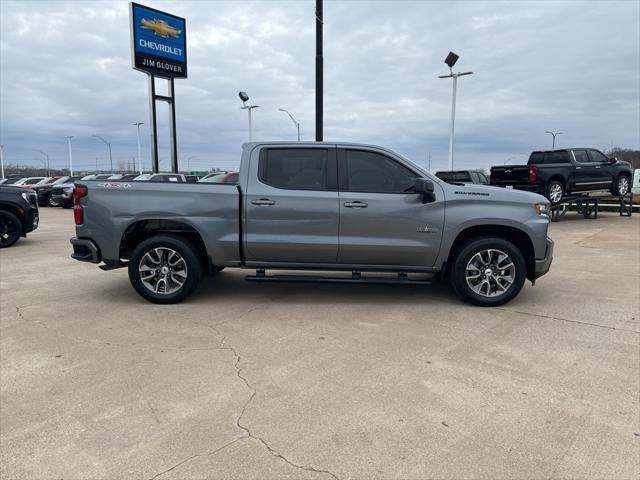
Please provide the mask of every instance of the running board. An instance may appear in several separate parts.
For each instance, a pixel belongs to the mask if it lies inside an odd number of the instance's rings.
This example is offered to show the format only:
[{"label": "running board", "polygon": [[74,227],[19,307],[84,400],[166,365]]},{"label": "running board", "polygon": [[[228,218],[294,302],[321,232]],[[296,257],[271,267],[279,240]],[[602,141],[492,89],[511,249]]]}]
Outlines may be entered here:
[{"label": "running board", "polygon": [[127,260],[126,262],[122,262],[115,264],[107,264],[99,265],[99,268],[104,271],[108,271],[118,269],[120,268],[127,267],[129,263]]},{"label": "running board", "polygon": [[255,275],[246,275],[245,281],[258,282],[300,283],[355,283],[378,284],[409,285],[428,285],[433,284],[431,280],[411,280],[406,273],[398,273],[397,277],[386,277],[378,276],[365,277],[359,272],[352,272],[351,278],[347,277],[335,277],[308,275],[289,275],[285,274],[279,275],[266,275],[264,270],[258,270]]}]

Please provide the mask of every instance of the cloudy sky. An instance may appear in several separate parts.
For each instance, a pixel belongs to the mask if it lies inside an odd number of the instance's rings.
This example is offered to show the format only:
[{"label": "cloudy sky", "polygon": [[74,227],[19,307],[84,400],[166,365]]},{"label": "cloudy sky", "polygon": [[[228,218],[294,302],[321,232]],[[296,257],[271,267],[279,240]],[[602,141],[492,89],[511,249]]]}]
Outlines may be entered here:
[{"label": "cloudy sky", "polygon": [[[447,160],[452,80],[436,78],[449,72],[442,60],[451,49],[461,56],[457,67],[475,72],[459,80],[456,126],[456,168],[523,162],[531,150],[551,147],[547,130],[564,131],[558,145],[640,148],[640,1],[506,1],[362,1],[325,1],[325,140],[357,141],[389,146],[424,166],[430,151],[433,171],[445,167]],[[143,121],[143,162],[150,167],[147,75],[131,69],[128,3],[123,1],[1,1],[0,11],[0,143],[4,144],[5,162],[38,165],[41,149],[50,155],[52,165],[63,166],[67,161],[66,135],[74,135],[74,163],[80,168],[108,168],[108,148],[90,135],[99,134],[112,142],[114,163],[130,161],[136,153],[135,121]],[[247,120],[236,92],[246,90],[260,107],[254,111],[254,140],[295,140],[295,126],[278,108],[288,108],[301,123],[303,140],[314,140],[314,1],[174,1],[140,0],[144,4],[187,18],[189,78],[176,81],[178,144],[181,165],[199,169],[236,167],[242,142],[248,140]],[[159,109],[162,169],[169,169],[167,110]]]}]

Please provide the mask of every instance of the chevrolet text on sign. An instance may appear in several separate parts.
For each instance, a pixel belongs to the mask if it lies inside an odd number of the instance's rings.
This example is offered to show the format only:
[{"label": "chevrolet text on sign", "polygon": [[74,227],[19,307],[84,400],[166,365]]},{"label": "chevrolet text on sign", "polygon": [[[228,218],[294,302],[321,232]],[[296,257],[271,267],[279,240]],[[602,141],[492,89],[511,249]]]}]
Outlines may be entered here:
[{"label": "chevrolet text on sign", "polygon": [[187,78],[186,27],[185,19],[177,16],[135,3],[130,3],[130,10],[132,49],[132,65],[134,69],[140,70],[157,76],[171,78]]}]

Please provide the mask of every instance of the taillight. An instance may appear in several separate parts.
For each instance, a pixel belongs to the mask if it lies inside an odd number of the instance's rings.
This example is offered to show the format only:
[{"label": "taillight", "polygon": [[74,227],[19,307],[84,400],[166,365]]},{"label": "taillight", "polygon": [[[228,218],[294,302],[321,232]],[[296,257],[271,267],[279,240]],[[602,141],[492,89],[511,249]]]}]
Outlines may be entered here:
[{"label": "taillight", "polygon": [[76,186],[73,191],[74,207],[73,205],[74,219],[76,225],[83,225],[83,209],[79,202],[80,199],[88,195],[88,191],[87,187],[83,186]]},{"label": "taillight", "polygon": [[528,176],[528,180],[531,182],[535,182],[537,179],[537,167],[535,166],[529,166]]}]

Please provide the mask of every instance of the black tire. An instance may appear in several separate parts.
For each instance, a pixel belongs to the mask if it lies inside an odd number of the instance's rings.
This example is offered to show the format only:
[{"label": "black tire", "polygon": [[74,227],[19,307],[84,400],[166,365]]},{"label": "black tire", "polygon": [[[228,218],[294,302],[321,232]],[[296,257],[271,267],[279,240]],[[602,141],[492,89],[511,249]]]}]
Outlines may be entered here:
[{"label": "black tire", "polygon": [[56,200],[55,201],[50,193],[46,198],[46,202],[49,207],[58,207],[61,205]]},{"label": "black tire", "polygon": [[611,191],[612,196],[623,196],[628,194],[630,190],[631,184],[630,178],[626,175],[622,174],[616,178]]},{"label": "black tire", "polygon": [[211,276],[216,276],[227,267],[219,267],[213,266],[211,270]]},{"label": "black tire", "polygon": [[552,204],[557,204],[561,202],[563,197],[565,193],[564,189],[564,185],[560,181],[556,180],[552,180],[547,186],[546,191],[546,198],[549,199]]},{"label": "black tire", "polygon": [[[450,272],[450,282],[455,292],[463,301],[480,306],[497,306],[502,305],[510,301],[519,293],[523,286],[526,278],[526,266],[524,258],[520,250],[509,241],[496,237],[480,237],[467,242],[460,247],[455,255]],[[468,265],[478,265],[472,262],[478,253],[484,258],[481,252],[485,252],[491,250],[497,258],[501,258],[500,253],[506,254],[508,258],[501,263],[494,261],[499,264],[489,276],[483,277],[484,271],[481,267],[476,269],[480,274],[480,278],[467,280],[467,271],[473,272],[475,267],[467,270]],[[480,286],[479,292],[474,290],[471,285],[476,281],[484,284],[488,287]],[[490,290],[498,291],[499,287],[506,290],[502,293],[497,293],[493,296],[489,296]],[[512,282],[505,287],[508,278],[512,278]],[[514,267],[508,267],[508,259]],[[504,266],[505,270],[500,270],[500,266]],[[499,251],[498,255],[494,251]]]},{"label": "black tire", "polygon": [[7,248],[15,244],[19,240],[23,233],[22,223],[18,217],[11,212],[0,210],[0,248]]},{"label": "black tire", "polygon": [[[138,294],[150,302],[161,304],[172,304],[181,302],[189,296],[198,286],[202,273],[202,262],[197,250],[189,241],[179,236],[171,235],[157,235],[146,240],[138,245],[131,256],[128,268],[130,282]],[[173,271],[159,270],[163,268],[169,269],[171,264],[168,250],[177,253],[184,265],[180,262],[180,274],[177,268],[175,274],[181,277],[174,277]],[[180,279],[184,276],[183,285],[173,292],[165,293],[161,291],[157,293],[151,290],[154,281],[157,280],[156,286],[163,280],[163,286],[159,290],[174,288],[178,283],[172,283],[173,278]],[[145,274],[139,271],[140,267],[149,267],[148,262],[159,258],[160,262],[156,264],[159,268],[152,276],[147,276],[144,281],[140,276]],[[159,278],[164,274],[169,280]],[[160,256],[154,250],[159,248]],[[153,273],[147,268],[146,272]],[[144,257],[145,262],[141,263]],[[149,253],[150,257],[145,257]]]}]

